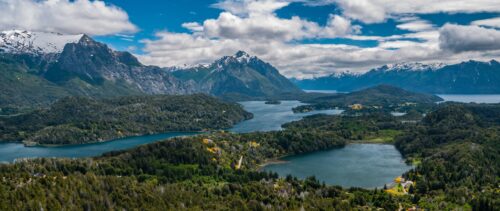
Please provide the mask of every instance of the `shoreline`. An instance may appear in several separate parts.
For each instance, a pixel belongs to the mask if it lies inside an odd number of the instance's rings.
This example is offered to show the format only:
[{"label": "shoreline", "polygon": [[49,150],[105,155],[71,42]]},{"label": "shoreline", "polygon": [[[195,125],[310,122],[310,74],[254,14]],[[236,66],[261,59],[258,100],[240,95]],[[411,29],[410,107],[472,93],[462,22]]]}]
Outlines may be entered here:
[{"label": "shoreline", "polygon": [[[177,133],[192,133],[196,135],[210,132],[214,132],[212,131],[207,131],[204,130],[200,131],[169,131],[161,133],[147,134],[140,134],[128,136],[118,137],[107,140],[100,141],[96,141],[84,143],[70,144],[40,144],[36,142],[25,141],[17,142],[3,142],[6,143],[15,143],[22,144],[26,147],[43,147],[50,148],[65,147],[78,146],[87,145],[98,144],[102,144],[115,141],[119,141],[123,139],[139,137],[144,136],[150,136],[166,134]],[[182,137],[189,136],[187,135],[182,135],[178,136],[172,137],[170,138]]]},{"label": "shoreline", "polygon": [[269,159],[268,159],[262,163],[258,165],[256,170],[258,171],[262,171],[266,166],[277,164],[283,164],[291,162],[282,159],[288,156],[288,155],[286,156],[282,156],[277,158]]}]

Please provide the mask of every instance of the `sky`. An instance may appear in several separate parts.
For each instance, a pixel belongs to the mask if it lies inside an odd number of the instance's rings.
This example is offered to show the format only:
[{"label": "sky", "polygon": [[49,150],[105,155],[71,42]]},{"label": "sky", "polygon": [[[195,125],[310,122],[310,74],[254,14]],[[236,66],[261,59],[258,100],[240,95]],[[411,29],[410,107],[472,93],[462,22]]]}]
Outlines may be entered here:
[{"label": "sky", "polygon": [[0,30],[21,29],[35,31],[47,31],[69,34],[85,33],[117,50],[131,52],[145,64],[165,67],[204,64],[210,63],[219,58],[243,50],[268,62],[280,70],[286,77],[309,78],[341,72],[364,72],[381,65],[406,62],[437,63],[456,63],[472,59],[486,61],[500,58],[500,0],[301,0],[115,0],[103,1],[81,0],[0,0]]}]

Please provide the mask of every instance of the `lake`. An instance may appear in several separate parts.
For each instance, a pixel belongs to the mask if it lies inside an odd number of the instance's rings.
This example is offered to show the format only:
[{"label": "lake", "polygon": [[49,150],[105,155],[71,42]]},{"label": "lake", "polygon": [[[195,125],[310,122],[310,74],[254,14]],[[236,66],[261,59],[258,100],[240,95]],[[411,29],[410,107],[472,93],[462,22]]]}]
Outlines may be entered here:
[{"label": "lake", "polygon": [[400,153],[393,145],[373,144],[350,144],[343,148],[324,151],[301,155],[287,157],[283,159],[286,163],[272,164],[266,166],[261,170],[275,172],[284,177],[289,174],[303,179],[309,176],[314,176],[321,181],[331,185],[339,185],[345,187],[379,188],[390,183],[398,176],[411,169],[411,166],[406,165]]},{"label": "lake", "polygon": [[22,144],[18,143],[0,143],[0,162],[11,162],[19,158],[49,157],[62,157],[73,158],[97,156],[110,151],[122,150],[132,148],[139,145],[146,144],[174,137],[193,135],[200,134],[198,133],[184,133],[175,132],[171,133],[131,137],[130,137],[99,143],[76,145],[56,147],[26,147]]},{"label": "lake", "polygon": [[343,110],[335,110],[337,109],[327,110],[313,111],[305,113],[293,113],[292,108],[302,105],[307,105],[298,101],[281,101],[281,104],[267,104],[263,101],[248,101],[239,103],[243,105],[244,109],[254,114],[254,118],[240,123],[234,126],[230,131],[240,133],[244,133],[260,131],[273,131],[282,129],[281,125],[292,121],[296,121],[301,119],[306,116],[317,114],[322,114],[337,115],[343,112]]},{"label": "lake", "polygon": [[436,96],[438,96],[444,99],[444,101],[450,101],[457,102],[470,103],[474,102],[475,103],[500,103],[500,95],[498,94],[490,94],[486,95],[478,94],[466,94],[468,95],[462,94],[452,94],[454,95],[448,94],[439,94]]},{"label": "lake", "polygon": [[[183,133],[174,132],[170,133],[124,138],[101,143],[55,147],[26,147],[22,144],[18,143],[0,143],[0,162],[11,162],[18,158],[53,157],[63,157],[72,158],[98,156],[106,152],[120,150],[129,149],[141,145],[159,141],[174,137],[200,134],[198,133]],[[291,109],[296,106],[305,105],[297,101],[284,101],[279,105],[271,105],[267,104],[263,101],[240,102],[248,112],[254,113],[254,118],[238,124],[229,131],[242,133],[246,132],[280,130],[282,124],[300,119],[305,116],[319,113],[332,114],[338,114],[342,112],[341,110],[332,110],[318,111],[307,113],[294,114]]]}]

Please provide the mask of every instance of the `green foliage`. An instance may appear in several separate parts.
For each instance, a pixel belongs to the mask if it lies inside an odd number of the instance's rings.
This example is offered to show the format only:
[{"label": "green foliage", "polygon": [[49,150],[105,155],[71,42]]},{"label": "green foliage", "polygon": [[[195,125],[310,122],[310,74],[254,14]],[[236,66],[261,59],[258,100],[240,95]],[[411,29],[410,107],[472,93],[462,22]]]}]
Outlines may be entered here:
[{"label": "green foliage", "polygon": [[[500,132],[499,117],[500,105],[474,105],[452,104],[443,105],[437,110],[431,113],[414,129],[396,139],[396,147],[407,157],[422,161],[417,167],[405,175],[416,182],[415,191],[432,204],[422,203],[423,207],[430,209],[447,209],[445,204],[457,204],[463,206],[471,206],[476,210],[490,210],[500,207],[499,193],[500,157]],[[440,205],[435,207],[436,203]]]},{"label": "green foliage", "polygon": [[372,113],[367,115],[357,116],[347,116],[315,115],[306,117],[302,120],[285,124],[284,127],[288,129],[304,129],[310,131],[328,131],[335,134],[343,139],[350,140],[370,142],[391,142],[397,135],[401,134],[404,129],[408,128],[408,125],[401,123],[400,119],[384,113]]},{"label": "green foliage", "polygon": [[227,103],[205,95],[193,95],[189,96],[158,96],[124,97],[108,100],[98,100],[82,97],[68,97],[55,102],[50,108],[38,110],[22,115],[0,118],[0,140],[33,142],[39,144],[51,145],[72,144],[80,144],[113,139],[121,137],[136,135],[160,133],[171,131],[197,131],[228,128],[240,121],[251,118],[251,114],[245,111],[237,104]]},{"label": "green foliage", "polygon": [[[0,165],[0,210],[69,210],[82,209],[105,210],[139,209],[156,210],[299,210],[395,210],[417,207],[429,210],[496,210],[499,206],[500,128],[496,118],[488,115],[497,112],[500,105],[475,105],[445,104],[429,114],[420,124],[402,124],[397,117],[380,114],[367,115],[356,117],[343,116],[337,117],[318,115],[285,125],[285,130],[273,132],[240,134],[220,132],[184,138],[176,138],[123,151],[111,152],[97,158],[75,159],[35,159]],[[336,186],[326,186],[313,177],[301,181],[291,176],[279,179],[277,174],[258,171],[259,166],[267,161],[284,156],[340,147],[353,137],[370,137],[374,134],[395,137],[395,145],[407,158],[421,163],[402,176],[416,183],[408,188],[408,194],[391,195],[384,190],[368,190],[357,188],[344,189]],[[242,162],[241,168],[235,168],[240,158]]]},{"label": "green foliage", "polygon": [[312,104],[297,107],[292,110],[295,112],[305,112],[313,110],[320,110],[338,107],[346,109],[350,109],[349,106],[356,104],[360,104],[363,106],[363,110],[372,111],[384,111],[388,112],[393,111],[405,111],[416,110],[423,111],[433,107],[435,102],[442,101],[442,99],[433,95],[417,93],[404,90],[396,87],[384,85],[377,86],[350,93],[343,94],[341,93],[333,95],[314,98],[313,99],[305,101]]}]

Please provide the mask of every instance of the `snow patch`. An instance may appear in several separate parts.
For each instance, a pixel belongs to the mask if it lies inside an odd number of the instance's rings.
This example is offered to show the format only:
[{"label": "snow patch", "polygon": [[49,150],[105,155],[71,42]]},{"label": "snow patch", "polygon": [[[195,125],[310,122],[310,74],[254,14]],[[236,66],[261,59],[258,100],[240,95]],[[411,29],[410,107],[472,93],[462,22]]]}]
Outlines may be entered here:
[{"label": "snow patch", "polygon": [[46,32],[33,32],[22,30],[11,30],[0,32],[0,52],[15,53],[41,54],[54,53],[61,53],[63,50],[65,45],[69,43],[77,43],[82,38],[83,34],[71,35],[66,35],[58,33]]}]

